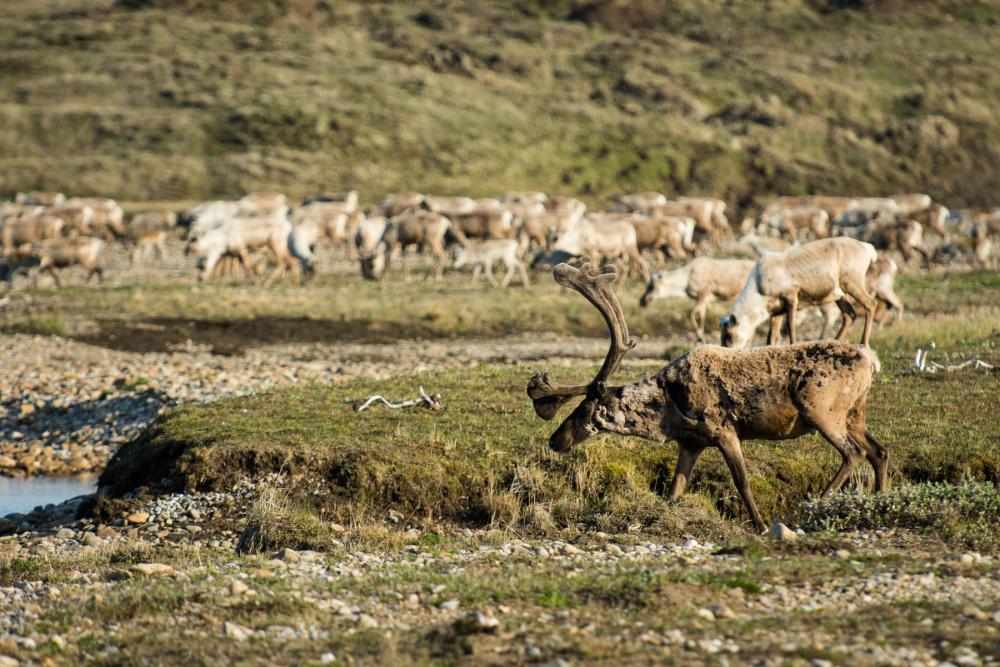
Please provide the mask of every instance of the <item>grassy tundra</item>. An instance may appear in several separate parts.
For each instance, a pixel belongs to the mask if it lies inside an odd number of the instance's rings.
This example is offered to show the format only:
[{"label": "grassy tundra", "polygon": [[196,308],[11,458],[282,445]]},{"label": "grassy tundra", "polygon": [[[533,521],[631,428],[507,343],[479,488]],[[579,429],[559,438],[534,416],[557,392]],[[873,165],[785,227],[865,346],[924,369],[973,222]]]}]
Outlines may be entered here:
[{"label": "grassy tundra", "polygon": [[[554,426],[535,419],[524,387],[535,369],[548,367],[563,381],[590,379],[603,351],[604,325],[586,302],[543,277],[531,287],[489,292],[450,272],[442,283],[362,281],[354,264],[300,287],[194,284],[190,265],[115,271],[108,284],[10,291],[0,309],[0,343],[25,354],[0,356],[0,364],[29,371],[3,377],[3,445],[43,437],[63,413],[93,418],[97,406],[177,402],[151,376],[153,364],[176,384],[244,388],[241,363],[282,372],[289,357],[331,371],[325,384],[294,377],[281,388],[172,407],[115,455],[101,477],[106,490],[73,516],[20,531],[24,517],[0,520],[0,667],[12,664],[530,664],[999,665],[1000,611],[1000,462],[997,370],[928,375],[911,371],[914,350],[935,341],[932,359],[979,357],[1000,366],[1000,277],[994,272],[901,274],[897,286],[908,316],[871,337],[882,362],[866,408],[871,429],[890,450],[890,494],[866,496],[867,470],[831,499],[813,498],[839,462],[820,438],[745,444],[751,487],[763,513],[808,531],[793,541],[755,536],[719,453],[707,451],[681,501],[664,500],[677,446],[603,435],[561,457],[544,448]],[[793,0],[580,1],[44,0],[0,5],[0,195],[36,188],[178,204],[266,188],[299,197],[348,185],[361,190],[364,205],[377,193],[408,190],[477,196],[530,187],[604,204],[611,193],[650,189],[723,196],[735,213],[772,194],[925,191],[952,207],[994,205],[1000,156],[998,3]],[[623,382],[649,374],[692,346],[685,299],[638,308],[639,283],[617,287],[637,346],[619,374]],[[444,397],[442,410],[351,409],[371,394],[411,398],[419,384]],[[435,363],[415,362],[414,348],[435,346]],[[84,418],[69,435],[106,434]]]},{"label": "grassy tundra", "polygon": [[192,200],[273,188],[297,197],[349,185],[359,189],[365,204],[378,193],[406,190],[479,196],[526,188],[593,199],[610,193],[649,190],[720,195],[732,208],[768,194],[926,192],[949,207],[995,205],[995,174],[1000,165],[1000,122],[991,102],[1000,96],[995,54],[1000,48],[1000,3],[801,0],[710,2],[535,0],[381,2],[297,0],[43,0],[0,5],[0,141],[0,191],[50,189],[130,200]]},{"label": "grassy tundra", "polygon": [[[997,361],[1000,283],[994,273],[901,277],[898,291],[907,305],[907,319],[872,336],[883,363],[867,407],[871,428],[890,449],[893,492],[883,498],[841,494],[824,501],[809,501],[839,463],[830,447],[818,438],[745,445],[753,490],[763,512],[813,531],[793,543],[755,539],[720,455],[707,451],[683,500],[672,505],[661,496],[674,465],[677,447],[603,435],[563,457],[544,449],[552,426],[535,419],[523,388],[536,365],[569,364],[557,371],[561,381],[590,378],[598,359],[512,360],[330,385],[311,384],[172,409],[116,457],[103,476],[114,492],[97,503],[79,530],[115,535],[67,552],[0,541],[0,585],[21,584],[41,597],[9,602],[13,610],[36,604],[15,629],[35,647],[0,638],[0,651],[24,660],[103,664],[248,662],[372,664],[487,664],[562,659],[574,664],[617,662],[692,664],[750,664],[764,657],[789,663],[881,664],[887,659],[934,662],[974,653],[987,664],[996,641],[998,513],[997,375],[980,370],[925,377],[909,371],[913,350],[933,339],[940,352]],[[388,358],[395,343],[421,337],[467,342],[485,336],[545,332],[556,341],[603,334],[603,325],[588,305],[544,281],[529,290],[470,290],[463,276],[449,276],[443,285],[393,282],[388,289],[349,277],[323,278],[302,288],[169,285],[114,286],[14,292],[3,316],[4,330],[66,336],[113,348],[160,351],[186,337],[233,355],[273,342],[365,340]],[[622,380],[656,372],[666,357],[691,346],[682,299],[640,312],[638,283],[621,292],[632,331],[645,339],[621,372]],[[246,554],[196,541],[184,531],[157,539],[121,519],[167,492],[229,497],[200,521],[211,539],[241,541]],[[371,394],[412,396],[418,383],[444,396],[443,410],[355,411],[351,407]],[[254,499],[226,496],[246,475],[258,481]],[[144,574],[148,562],[166,574]]]}]

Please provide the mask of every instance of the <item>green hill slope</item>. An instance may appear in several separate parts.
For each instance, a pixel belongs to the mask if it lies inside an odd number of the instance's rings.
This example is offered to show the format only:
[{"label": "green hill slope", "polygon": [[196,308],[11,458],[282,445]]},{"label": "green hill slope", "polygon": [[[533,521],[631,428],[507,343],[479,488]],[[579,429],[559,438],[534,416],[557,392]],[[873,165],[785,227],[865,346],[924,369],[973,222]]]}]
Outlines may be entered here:
[{"label": "green hill slope", "polygon": [[594,199],[619,191],[653,188],[669,192],[714,193],[739,206],[769,193],[926,191],[952,205],[995,204],[1000,180],[1000,68],[1000,2],[677,0],[560,0],[365,2],[317,0],[40,0],[0,5],[0,194],[36,187],[137,199],[198,199],[267,187],[293,194],[357,187],[367,202],[398,188],[481,195],[528,187]]}]

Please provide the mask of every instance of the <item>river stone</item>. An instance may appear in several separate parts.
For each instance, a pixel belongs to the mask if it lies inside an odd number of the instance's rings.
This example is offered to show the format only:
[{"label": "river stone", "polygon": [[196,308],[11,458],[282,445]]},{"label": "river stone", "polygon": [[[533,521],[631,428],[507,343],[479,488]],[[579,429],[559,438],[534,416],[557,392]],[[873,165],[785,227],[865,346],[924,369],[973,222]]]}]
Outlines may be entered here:
[{"label": "river stone", "polygon": [[105,544],[104,540],[94,533],[87,532],[82,535],[82,541],[84,545],[93,547],[97,547],[101,546]]},{"label": "river stone", "polygon": [[237,641],[245,641],[253,633],[250,629],[229,621],[224,622],[224,632],[226,636]]},{"label": "river stone", "polygon": [[695,613],[697,617],[707,621],[715,621],[716,617],[714,613],[710,609],[706,608],[699,608]]},{"label": "river stone", "polygon": [[728,606],[721,604],[711,604],[706,607],[713,615],[717,619],[727,619],[735,617],[734,613]]},{"label": "river stone", "polygon": [[133,524],[144,524],[149,521],[150,515],[147,511],[138,511],[127,516],[126,519],[128,523]]},{"label": "river stone", "polygon": [[165,576],[174,573],[174,568],[168,565],[159,563],[140,563],[132,566],[132,570],[147,576]]},{"label": "river stone", "polygon": [[798,539],[798,535],[785,524],[776,521],[769,532],[768,537],[774,540],[781,541],[794,541]]}]

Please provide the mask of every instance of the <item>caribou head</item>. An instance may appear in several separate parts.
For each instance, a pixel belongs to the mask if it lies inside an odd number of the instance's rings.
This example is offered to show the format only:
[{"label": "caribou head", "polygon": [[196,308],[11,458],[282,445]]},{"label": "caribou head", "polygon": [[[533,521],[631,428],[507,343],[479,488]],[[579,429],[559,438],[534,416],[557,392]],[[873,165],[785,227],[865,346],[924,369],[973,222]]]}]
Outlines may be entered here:
[{"label": "caribou head", "polygon": [[557,451],[565,451],[600,432],[624,433],[662,439],[656,428],[657,419],[647,420],[636,414],[636,409],[644,413],[639,401],[633,400],[634,384],[623,387],[608,387],[606,382],[619,368],[624,356],[637,344],[630,337],[626,321],[619,302],[610,286],[617,277],[616,267],[608,265],[598,269],[591,264],[589,258],[583,258],[579,267],[563,263],[554,267],[553,274],[557,282],[582,294],[604,317],[610,333],[611,343],[602,367],[588,384],[576,386],[559,386],[553,384],[547,372],[536,373],[527,385],[527,392],[539,417],[551,421],[562,406],[575,397],[582,396],[583,400],[563,422],[550,438],[549,447]]}]

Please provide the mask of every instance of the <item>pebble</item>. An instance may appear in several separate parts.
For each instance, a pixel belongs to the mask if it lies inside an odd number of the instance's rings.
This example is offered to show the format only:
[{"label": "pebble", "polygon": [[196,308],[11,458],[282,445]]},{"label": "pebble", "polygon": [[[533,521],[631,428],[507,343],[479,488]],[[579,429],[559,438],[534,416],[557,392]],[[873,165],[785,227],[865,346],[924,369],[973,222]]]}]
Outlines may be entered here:
[{"label": "pebble", "polygon": [[139,525],[140,524],[144,524],[148,522],[150,518],[150,514],[144,511],[140,511],[128,515],[126,519],[129,524]]},{"label": "pebble", "polygon": [[710,604],[705,608],[713,615],[714,619],[725,619],[734,618],[735,614],[728,606],[721,604]]},{"label": "pebble", "polygon": [[232,582],[230,586],[230,593],[234,596],[239,596],[244,595],[251,592],[251,588],[247,585],[241,581],[237,579]]},{"label": "pebble", "polygon": [[494,616],[485,614],[480,611],[476,611],[469,614],[467,618],[471,626],[475,631],[487,633],[496,631],[501,622]]},{"label": "pebble", "polygon": [[363,630],[366,629],[373,629],[379,627],[378,621],[373,617],[367,614],[360,614],[358,617],[358,627]]},{"label": "pebble", "polygon": [[991,620],[990,614],[979,608],[973,605],[964,606],[961,611],[962,615],[977,620],[984,621]]},{"label": "pebble", "polygon": [[450,611],[457,610],[460,606],[460,601],[456,599],[450,599],[440,603],[439,608],[443,610]]},{"label": "pebble", "polygon": [[252,633],[250,629],[235,623],[228,621],[224,622],[224,633],[226,637],[242,642],[249,638]]},{"label": "pebble", "polygon": [[96,534],[91,532],[85,532],[82,537],[82,541],[84,545],[94,547],[99,547],[104,545],[105,541],[100,537]]},{"label": "pebble", "polygon": [[131,570],[147,576],[165,576],[173,574],[175,571],[173,567],[169,565],[158,563],[140,563],[132,566]]},{"label": "pebble", "polygon": [[715,621],[716,617],[712,610],[708,608],[700,608],[694,613],[697,617],[707,621]]},{"label": "pebble", "polygon": [[774,540],[781,541],[794,541],[798,539],[798,534],[786,525],[780,522],[775,522],[769,532],[768,537]]}]

